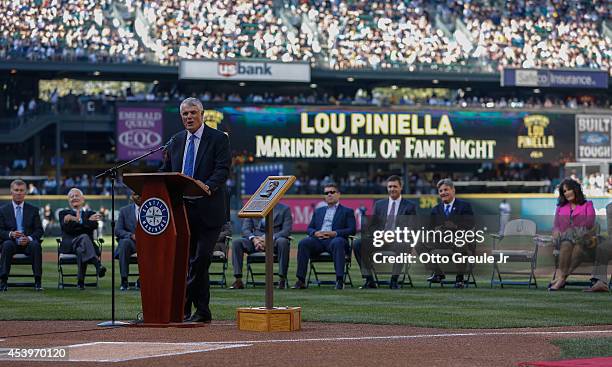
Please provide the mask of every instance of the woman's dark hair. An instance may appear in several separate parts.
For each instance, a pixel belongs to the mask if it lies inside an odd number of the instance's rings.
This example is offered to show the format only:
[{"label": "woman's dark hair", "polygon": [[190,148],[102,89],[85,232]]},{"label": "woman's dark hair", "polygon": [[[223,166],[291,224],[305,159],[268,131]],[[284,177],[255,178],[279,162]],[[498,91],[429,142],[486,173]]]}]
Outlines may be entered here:
[{"label": "woman's dark hair", "polygon": [[585,203],[586,199],[581,186],[578,182],[570,178],[565,178],[559,185],[559,191],[558,206],[565,206],[568,202],[563,192],[565,187],[566,187],[574,192],[576,204],[581,205]]}]

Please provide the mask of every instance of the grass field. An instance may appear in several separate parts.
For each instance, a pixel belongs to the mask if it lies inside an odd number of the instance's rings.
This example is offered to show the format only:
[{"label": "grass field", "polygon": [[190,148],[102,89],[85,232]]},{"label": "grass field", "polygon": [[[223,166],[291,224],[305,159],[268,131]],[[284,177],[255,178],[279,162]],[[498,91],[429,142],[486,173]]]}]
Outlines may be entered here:
[{"label": "grass field", "polygon": [[[479,276],[479,287],[459,290],[448,287],[438,287],[428,288],[423,271],[412,274],[415,287],[398,290],[382,289],[359,290],[361,280],[358,268],[354,263],[351,273],[355,287],[337,291],[328,286],[312,287],[306,290],[284,290],[275,292],[275,306],[302,306],[304,321],[346,322],[406,325],[428,327],[453,328],[489,328],[558,326],[612,324],[612,313],[600,311],[610,308],[611,294],[584,294],[579,288],[553,293],[547,292],[545,286],[548,279],[540,279],[540,289],[528,289],[524,287],[489,288],[490,270]],[[104,254],[109,273],[101,282],[100,288],[88,288],[84,291],[73,289],[57,290],[57,271],[55,262],[50,261],[44,262],[43,292],[35,292],[31,289],[11,287],[8,292],[0,294],[0,320],[62,319],[97,320],[109,319],[111,315],[111,299],[109,255]],[[211,306],[214,319],[235,319],[235,309],[240,306],[262,306],[264,301],[264,287],[234,290],[212,287]],[[139,291],[121,292],[117,290],[116,303],[117,318],[127,320],[135,319],[141,310]],[[293,257],[290,267],[290,284],[294,282],[295,261]],[[55,252],[55,247],[46,245],[45,252]],[[230,265],[227,275],[230,283],[233,279]]]},{"label": "grass field", "polygon": [[553,340],[552,343],[560,348],[560,359],[584,358],[588,358],[606,356],[612,356],[612,338],[606,338],[584,339],[567,339]]}]

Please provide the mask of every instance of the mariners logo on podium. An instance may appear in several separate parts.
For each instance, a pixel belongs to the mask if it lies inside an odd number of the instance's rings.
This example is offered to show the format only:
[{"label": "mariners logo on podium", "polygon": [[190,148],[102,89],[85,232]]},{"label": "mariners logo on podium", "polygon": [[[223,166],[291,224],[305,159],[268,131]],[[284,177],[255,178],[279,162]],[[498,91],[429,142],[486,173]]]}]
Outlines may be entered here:
[{"label": "mariners logo on podium", "polygon": [[158,235],[164,232],[168,225],[169,224],[170,214],[168,206],[163,200],[154,197],[148,199],[141,205],[139,213],[139,223],[145,232],[151,235]]}]

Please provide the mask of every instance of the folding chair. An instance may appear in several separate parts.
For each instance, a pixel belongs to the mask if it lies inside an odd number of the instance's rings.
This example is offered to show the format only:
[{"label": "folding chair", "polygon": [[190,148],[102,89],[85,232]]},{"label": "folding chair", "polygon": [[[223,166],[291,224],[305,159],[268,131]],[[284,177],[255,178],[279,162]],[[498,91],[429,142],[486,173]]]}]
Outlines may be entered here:
[{"label": "folding chair", "polygon": [[[77,282],[71,283],[66,283],[64,279],[66,277],[72,277],[77,278],[78,274],[77,263],[77,254],[60,253],[61,238],[56,238],[57,246],[57,256],[58,278],[58,288],[63,289],[67,287],[76,287],[78,286]],[[93,286],[98,287],[99,279],[96,269],[92,266],[88,266],[88,269],[94,268],[94,273],[89,272],[85,274],[85,278],[90,277],[95,277],[95,282],[85,282],[84,286]],[[101,261],[102,248],[104,243],[103,238],[94,239],[94,245],[99,247],[99,251],[98,260]],[[72,266],[74,266],[74,270],[70,270]]]},{"label": "folding chair", "polygon": [[[335,277],[333,280],[320,280],[319,275],[336,275],[335,271],[317,271],[315,264],[328,263],[333,264],[333,256],[328,252],[323,252],[318,255],[311,258],[310,261],[310,268],[306,284],[317,284],[320,288],[320,285],[336,285]],[[348,244],[349,248],[347,253],[345,255],[345,263],[343,279],[344,285],[349,285],[353,287],[350,271],[352,259],[353,245],[354,236],[348,236]],[[315,280],[311,280],[311,275],[314,275]]]},{"label": "folding chair", "polygon": [[[582,280],[566,280],[565,286],[573,286],[588,287],[592,285],[590,279],[592,275],[590,265],[588,270],[581,270],[580,266],[576,270],[569,274],[569,276],[585,276],[589,278]],[[559,269],[559,265],[560,249],[555,248],[553,251],[555,270],[553,274],[551,282],[555,280]],[[595,234],[600,237],[601,226],[596,221],[595,226]],[[594,258],[588,258],[583,261],[589,261],[594,260]],[[610,279],[612,280],[612,276]],[[610,289],[610,282],[609,287]]]},{"label": "folding chair", "polygon": [[[11,272],[8,279],[7,285],[13,287],[35,287],[35,280],[32,271],[31,267],[33,263],[33,259],[31,256],[24,254],[14,254],[11,260]],[[23,272],[15,272],[16,266],[27,266],[30,268],[28,273]],[[19,279],[24,279],[21,281],[13,281],[14,278]],[[31,282],[25,281],[29,278],[33,279]]]},{"label": "folding chair", "polygon": [[[400,271],[398,280],[398,284],[403,287],[406,286],[414,287],[411,277],[409,273],[410,265],[412,264],[402,264],[403,271]],[[372,273],[374,280],[378,286],[385,285],[390,285],[390,280],[379,280],[379,272],[376,271],[376,267],[372,267]],[[394,252],[388,251],[383,251],[382,254],[385,255],[395,256],[398,255]],[[381,276],[383,273],[386,277],[392,275],[387,272],[380,272]]]},{"label": "folding chair", "polygon": [[[533,284],[537,289],[537,282],[535,272],[537,263],[538,245],[536,241],[536,226],[535,222],[525,219],[515,219],[506,224],[503,235],[496,234],[492,234],[493,240],[492,251],[491,253],[494,257],[493,269],[491,279],[491,287],[498,284],[503,288],[504,284],[509,285],[527,285],[529,289]],[[511,262],[516,263],[529,263],[530,267],[529,271],[514,270],[500,270],[500,266],[498,262],[501,256],[507,256],[507,263]],[[528,281],[508,280],[502,279],[502,274],[507,275],[529,275]]]},{"label": "folding chair", "polygon": [[224,288],[227,286],[226,272],[228,267],[228,249],[231,244],[232,238],[231,236],[225,236],[225,251],[214,251],[213,254],[211,264],[221,264],[221,271],[209,271],[209,276],[220,276],[220,280],[213,280],[209,278],[209,285],[219,285]]},{"label": "folding chair", "polygon": [[[130,268],[134,269],[132,268],[134,267],[128,267],[128,286],[130,287],[134,287],[139,288],[139,271],[134,272],[129,270]],[[128,265],[136,265],[136,269],[138,269],[138,258],[137,253],[133,253],[129,258],[128,261]],[[137,281],[129,281],[130,276],[131,277],[137,277]],[[113,260],[118,261],[120,261],[114,256],[113,255]],[[116,238],[117,244],[119,243],[119,238]]]},{"label": "folding chair", "polygon": [[[246,286],[250,285],[254,287],[257,286],[265,286],[265,280],[261,281],[256,281],[255,276],[265,276],[265,252],[255,252],[248,255],[246,260],[247,266]],[[277,254],[274,254],[273,260],[274,264],[274,274],[273,272],[274,279],[278,279],[279,274],[278,271],[278,267],[279,259]],[[264,264],[264,268],[261,270],[256,269],[256,264]],[[291,248],[292,237],[289,237],[289,243]],[[278,280],[274,280],[274,286],[278,285]]]},{"label": "folding chair", "polygon": [[[128,286],[131,287],[135,287],[139,288],[139,271],[136,272],[128,271]],[[130,256],[129,261],[129,265],[136,265],[136,269],[138,269],[138,258],[137,253],[135,253]],[[129,282],[129,277],[137,277],[137,281],[133,282]],[[132,268],[133,270],[133,267],[129,267]]]},{"label": "folding chair", "polygon": [[[464,275],[464,287],[468,289],[471,284],[477,289],[477,285],[474,274],[474,263],[467,263]],[[433,254],[438,254],[441,256],[447,256],[451,258],[455,252],[453,249],[448,248],[442,248],[440,249],[434,249],[430,252]],[[443,279],[439,282],[441,287],[445,285],[454,285],[456,280],[450,279]],[[475,248],[468,247],[468,255],[475,255]],[[444,273],[456,273],[456,270],[449,270]],[[428,281],[430,289],[432,286],[433,281]],[[432,272],[432,276],[434,275]]]},{"label": "folding chair", "polygon": [[[16,253],[18,254],[14,254],[11,260],[11,272],[8,279],[7,285],[13,287],[35,287],[35,279],[32,270],[33,259],[30,255]],[[22,266],[29,266],[29,271],[26,272],[25,269],[20,269]],[[31,282],[25,280],[29,278],[33,278]],[[23,279],[23,281],[16,281],[12,279]],[[21,271],[16,272],[17,268]],[[41,246],[43,240],[41,238]]]}]

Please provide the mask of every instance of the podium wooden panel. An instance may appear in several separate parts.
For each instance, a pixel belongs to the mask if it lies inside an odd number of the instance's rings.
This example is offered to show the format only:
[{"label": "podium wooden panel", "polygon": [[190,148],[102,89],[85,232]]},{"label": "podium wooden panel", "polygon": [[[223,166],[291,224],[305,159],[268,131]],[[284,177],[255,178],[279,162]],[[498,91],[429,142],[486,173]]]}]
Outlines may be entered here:
[{"label": "podium wooden panel", "polygon": [[134,191],[141,194],[143,205],[151,198],[156,198],[162,201],[169,207],[169,222],[166,228],[158,234],[147,233],[139,223],[136,227],[136,241],[141,289],[141,296],[144,320],[144,325],[160,326],[183,322],[187,272],[188,268],[190,231],[182,195],[197,196],[205,195],[203,188],[192,178],[179,173],[151,173],[147,174],[123,174],[123,182]]}]

